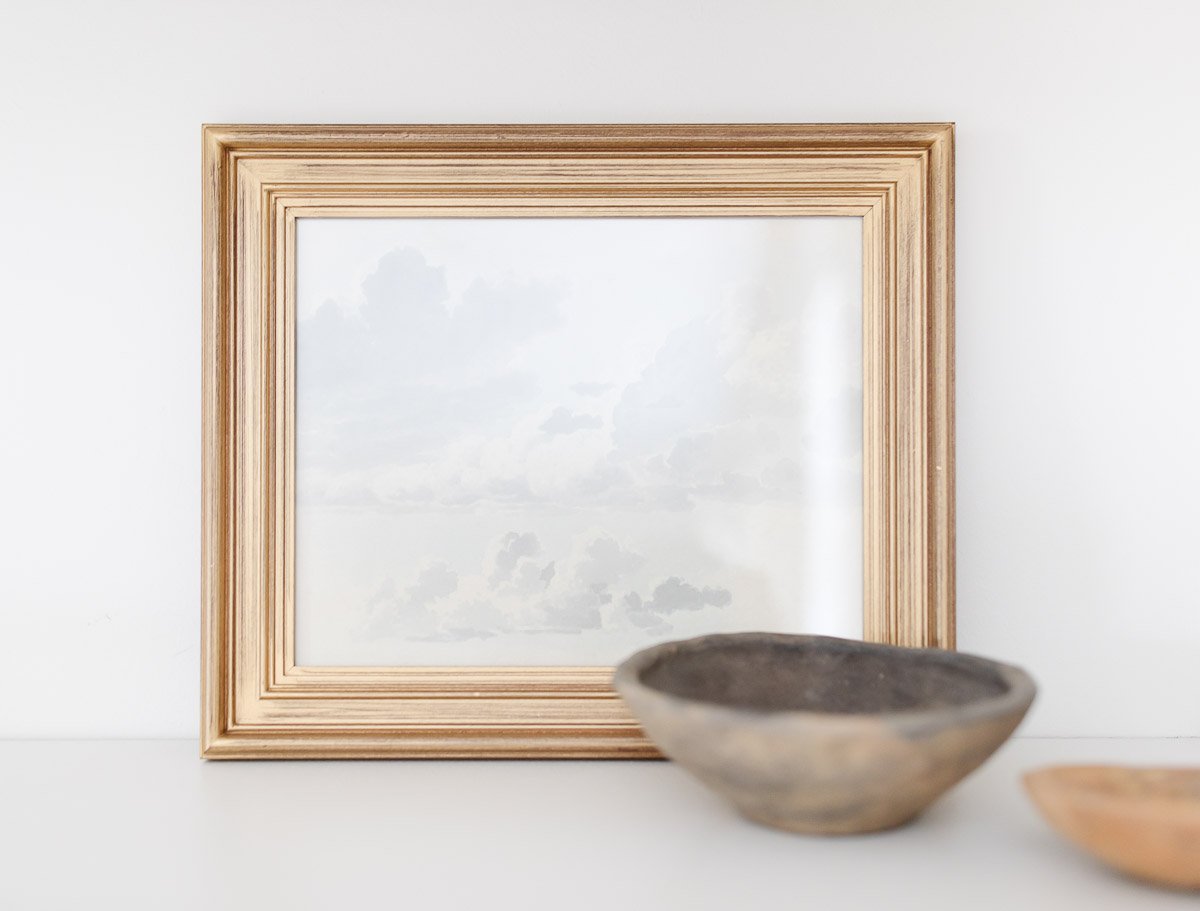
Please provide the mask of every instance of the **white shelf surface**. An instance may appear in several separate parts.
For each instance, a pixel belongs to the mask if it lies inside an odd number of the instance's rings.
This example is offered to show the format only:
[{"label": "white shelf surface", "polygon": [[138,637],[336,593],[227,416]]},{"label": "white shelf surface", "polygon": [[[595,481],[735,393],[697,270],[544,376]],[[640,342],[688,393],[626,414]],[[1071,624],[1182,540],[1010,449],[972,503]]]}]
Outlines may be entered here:
[{"label": "white shelf surface", "polygon": [[1100,762],[1200,766],[1200,739],[1016,739],[911,826],[886,834],[830,839],[791,835],[747,823],[673,764],[661,762],[403,762],[202,762],[192,741],[9,741],[0,743],[0,909],[327,909],[382,908],[741,909],[786,907],[800,909],[1198,909],[1200,897],[1144,887],[1111,873],[1056,837],[1031,808],[1018,783],[1021,771],[1051,763]]}]

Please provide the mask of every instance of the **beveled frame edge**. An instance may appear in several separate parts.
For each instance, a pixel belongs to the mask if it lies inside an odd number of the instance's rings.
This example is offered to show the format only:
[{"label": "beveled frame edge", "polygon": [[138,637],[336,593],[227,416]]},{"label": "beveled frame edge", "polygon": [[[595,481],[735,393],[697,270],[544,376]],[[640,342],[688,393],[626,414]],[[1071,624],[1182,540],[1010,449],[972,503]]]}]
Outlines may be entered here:
[{"label": "beveled frame edge", "polygon": [[892,415],[916,434],[902,450],[892,426],[885,447],[897,495],[883,514],[864,515],[864,535],[873,533],[867,524],[886,528],[889,541],[883,607],[864,617],[865,638],[903,644],[948,647],[954,646],[953,313],[953,126],[949,124],[816,125],[342,126],[206,126],[203,131],[204,165],[203,289],[204,303],[204,408],[202,558],[202,756],[215,758],[440,756],[444,757],[629,757],[658,755],[628,723],[572,726],[565,717],[547,727],[448,721],[405,732],[306,724],[299,720],[284,730],[241,729],[233,724],[236,637],[229,617],[237,557],[231,530],[238,516],[234,386],[238,359],[238,326],[229,305],[236,293],[235,265],[253,251],[234,248],[237,159],[252,153],[270,157],[332,158],[373,152],[433,153],[454,158],[562,155],[574,157],[775,157],[807,153],[917,160],[907,213],[894,217],[894,236],[883,223],[879,238],[864,231],[864,297],[868,243],[874,241],[887,259],[899,318],[888,341],[890,363],[910,348],[919,355],[905,360],[906,374],[888,377]]}]

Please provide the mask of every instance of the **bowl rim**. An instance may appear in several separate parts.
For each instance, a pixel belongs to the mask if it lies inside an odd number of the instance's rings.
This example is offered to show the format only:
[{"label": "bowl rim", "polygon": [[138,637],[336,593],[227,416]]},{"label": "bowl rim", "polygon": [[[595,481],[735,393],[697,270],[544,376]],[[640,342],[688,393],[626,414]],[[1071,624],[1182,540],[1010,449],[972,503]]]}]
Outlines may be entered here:
[{"label": "bowl rim", "polygon": [[[955,725],[987,721],[1019,712],[1022,717],[1035,699],[1037,687],[1030,675],[1019,667],[969,653],[933,648],[911,647],[869,642],[835,636],[748,631],[732,633],[715,633],[660,643],[636,652],[615,668],[612,685],[623,698],[656,703],[661,707],[703,711],[711,717],[732,722],[747,720],[810,723],[859,727],[883,720],[910,733],[919,734],[921,729],[946,727],[948,721]],[[914,654],[959,665],[974,666],[997,674],[1007,686],[1006,692],[953,706],[932,706],[890,711],[858,713],[819,711],[807,709],[776,709],[747,706],[731,706],[703,699],[669,693],[646,684],[640,679],[641,672],[666,654],[687,646],[696,650],[731,642],[844,644],[882,655]]]},{"label": "bowl rim", "polygon": [[1134,777],[1162,775],[1180,775],[1200,781],[1200,767],[1110,763],[1067,763],[1045,765],[1025,772],[1021,777],[1026,791],[1038,804],[1048,785],[1056,795],[1067,798],[1072,802],[1123,809],[1129,808],[1168,805],[1176,811],[1200,816],[1200,791],[1193,797],[1157,792],[1131,792],[1100,787],[1078,777],[1081,773],[1117,773]]}]

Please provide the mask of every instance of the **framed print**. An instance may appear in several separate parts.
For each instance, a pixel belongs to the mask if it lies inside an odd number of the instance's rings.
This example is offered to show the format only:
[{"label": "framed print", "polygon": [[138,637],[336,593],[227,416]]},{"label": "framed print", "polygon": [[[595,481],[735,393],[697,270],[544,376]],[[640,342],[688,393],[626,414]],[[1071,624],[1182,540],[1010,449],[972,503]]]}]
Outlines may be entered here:
[{"label": "framed print", "polygon": [[859,125],[551,126],[209,126],[204,129],[204,451],[202,755],[209,758],[368,757],[647,757],[656,755],[609,686],[611,667],[632,651],[664,639],[743,629],[826,633],[900,644],[953,648],[953,127],[945,124]]}]

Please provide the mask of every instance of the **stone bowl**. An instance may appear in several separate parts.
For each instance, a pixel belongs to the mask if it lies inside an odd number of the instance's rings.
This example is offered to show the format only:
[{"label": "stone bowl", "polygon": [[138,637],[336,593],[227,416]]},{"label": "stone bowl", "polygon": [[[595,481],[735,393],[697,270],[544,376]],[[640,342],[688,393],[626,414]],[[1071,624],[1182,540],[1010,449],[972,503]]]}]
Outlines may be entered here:
[{"label": "stone bowl", "polygon": [[712,635],[663,644],[638,652],[617,668],[613,684],[659,749],[733,804],[745,817],[773,827],[811,834],[853,834],[889,829],[908,822],[991,755],[1013,733],[1035,697],[1036,685],[1023,670],[974,656],[940,650],[897,647],[829,637],[757,633]]},{"label": "stone bowl", "polygon": [[1043,816],[1061,835],[1119,871],[1142,880],[1175,888],[1200,890],[1200,769],[1171,769],[1104,766],[1056,766],[1028,773],[1024,779],[1026,789]]}]

